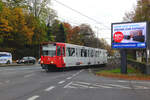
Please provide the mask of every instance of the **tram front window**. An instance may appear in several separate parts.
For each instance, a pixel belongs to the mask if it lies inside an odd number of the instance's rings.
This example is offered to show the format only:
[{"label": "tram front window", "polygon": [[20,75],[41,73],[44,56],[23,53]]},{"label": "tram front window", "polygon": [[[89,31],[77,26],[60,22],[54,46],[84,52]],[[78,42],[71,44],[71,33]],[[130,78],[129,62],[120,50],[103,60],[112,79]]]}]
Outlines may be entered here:
[{"label": "tram front window", "polygon": [[45,56],[50,56],[51,57],[56,56],[56,46],[43,46],[43,48],[42,55]]},{"label": "tram front window", "polygon": [[56,51],[52,50],[48,50],[50,51],[43,51],[43,56],[52,56],[50,57],[56,56]]}]

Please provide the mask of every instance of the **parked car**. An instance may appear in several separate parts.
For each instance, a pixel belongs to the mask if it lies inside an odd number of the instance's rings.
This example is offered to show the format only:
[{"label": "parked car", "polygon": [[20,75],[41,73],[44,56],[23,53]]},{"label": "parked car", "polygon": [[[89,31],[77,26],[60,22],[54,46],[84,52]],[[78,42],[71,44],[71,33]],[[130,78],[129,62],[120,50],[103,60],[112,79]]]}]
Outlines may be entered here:
[{"label": "parked car", "polygon": [[18,64],[22,64],[20,63],[26,64],[30,63],[35,64],[36,63],[36,59],[33,57],[29,57],[31,56],[27,57],[23,57],[22,59],[18,60],[16,60],[17,65]]}]

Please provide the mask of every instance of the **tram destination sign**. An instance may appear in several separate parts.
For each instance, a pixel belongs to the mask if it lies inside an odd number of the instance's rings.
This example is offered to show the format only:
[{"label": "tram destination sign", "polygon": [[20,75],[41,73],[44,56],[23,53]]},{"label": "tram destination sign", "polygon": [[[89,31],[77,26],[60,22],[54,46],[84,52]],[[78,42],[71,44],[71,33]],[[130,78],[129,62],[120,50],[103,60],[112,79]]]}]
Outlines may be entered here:
[{"label": "tram destination sign", "polygon": [[133,49],[132,48],[136,49],[141,48],[146,48],[146,41],[147,37],[146,39],[147,33],[147,22],[139,22],[135,23],[112,23],[111,28],[111,33],[112,37],[111,41],[111,45],[113,49],[118,49],[129,48]]}]

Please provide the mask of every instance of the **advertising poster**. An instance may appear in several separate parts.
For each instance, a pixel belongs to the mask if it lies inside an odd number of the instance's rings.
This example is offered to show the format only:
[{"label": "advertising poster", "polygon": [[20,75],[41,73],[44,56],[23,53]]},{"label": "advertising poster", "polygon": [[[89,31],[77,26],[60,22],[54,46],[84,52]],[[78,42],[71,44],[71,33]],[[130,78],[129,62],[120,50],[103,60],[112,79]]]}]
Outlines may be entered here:
[{"label": "advertising poster", "polygon": [[136,23],[113,23],[111,29],[112,27],[112,48],[146,48],[146,39],[147,27],[147,23],[145,22],[140,22]]}]

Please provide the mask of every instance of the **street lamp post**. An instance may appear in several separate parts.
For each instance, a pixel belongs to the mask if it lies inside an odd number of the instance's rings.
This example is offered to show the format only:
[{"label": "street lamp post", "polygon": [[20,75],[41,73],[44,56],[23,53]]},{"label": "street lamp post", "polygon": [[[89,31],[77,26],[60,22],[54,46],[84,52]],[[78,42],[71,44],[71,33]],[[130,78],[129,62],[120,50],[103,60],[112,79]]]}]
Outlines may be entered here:
[{"label": "street lamp post", "polygon": [[98,28],[99,27],[95,26],[96,30],[97,39],[96,43],[97,41],[96,46],[98,49]]}]

